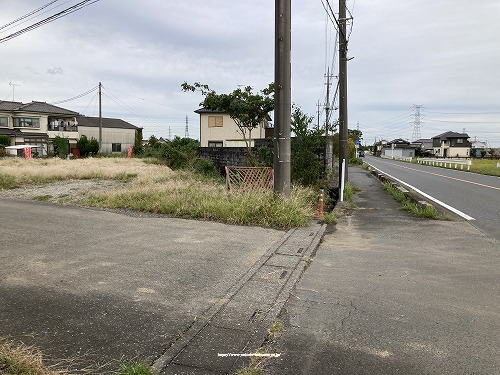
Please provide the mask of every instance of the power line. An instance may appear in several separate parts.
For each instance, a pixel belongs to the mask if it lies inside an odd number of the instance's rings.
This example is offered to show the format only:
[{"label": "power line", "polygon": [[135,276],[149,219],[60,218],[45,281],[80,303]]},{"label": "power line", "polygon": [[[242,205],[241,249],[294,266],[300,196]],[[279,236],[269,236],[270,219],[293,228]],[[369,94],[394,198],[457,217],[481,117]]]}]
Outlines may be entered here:
[{"label": "power line", "polygon": [[2,43],[28,32],[46,24],[54,21],[58,19],[66,16],[83,8],[93,4],[101,0],[85,0],[68,8],[62,11],[44,19],[44,20],[38,22],[7,36],[0,39],[0,43]]},{"label": "power line", "polygon": [[0,31],[1,30],[22,20],[32,15],[37,13],[45,8],[58,1],[60,0],[54,0],[39,8],[34,10],[23,16],[18,18],[17,19],[6,24],[0,27]]},{"label": "power line", "polygon": [[78,99],[87,95],[97,90],[99,86],[95,86],[95,87],[89,90],[88,91],[71,98],[55,102],[51,103],[51,104],[55,105],[64,103]]}]

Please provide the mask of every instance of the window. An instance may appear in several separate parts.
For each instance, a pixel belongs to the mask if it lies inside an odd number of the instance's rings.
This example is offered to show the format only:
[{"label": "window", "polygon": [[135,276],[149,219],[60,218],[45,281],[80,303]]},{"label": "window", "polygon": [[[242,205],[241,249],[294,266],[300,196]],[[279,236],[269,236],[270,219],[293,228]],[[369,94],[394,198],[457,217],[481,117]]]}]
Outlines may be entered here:
[{"label": "window", "polygon": [[121,152],[121,144],[119,143],[112,143],[112,152]]},{"label": "window", "polygon": [[0,117],[0,127],[7,127],[8,125],[8,117]]},{"label": "window", "polygon": [[208,141],[208,147],[223,147],[223,141]]},{"label": "window", "polygon": [[14,127],[20,127],[39,128],[40,126],[40,122],[39,118],[14,118],[13,120]]},{"label": "window", "polygon": [[463,144],[463,139],[457,139],[457,144]]},{"label": "window", "polygon": [[223,127],[223,116],[208,116],[208,127]]}]

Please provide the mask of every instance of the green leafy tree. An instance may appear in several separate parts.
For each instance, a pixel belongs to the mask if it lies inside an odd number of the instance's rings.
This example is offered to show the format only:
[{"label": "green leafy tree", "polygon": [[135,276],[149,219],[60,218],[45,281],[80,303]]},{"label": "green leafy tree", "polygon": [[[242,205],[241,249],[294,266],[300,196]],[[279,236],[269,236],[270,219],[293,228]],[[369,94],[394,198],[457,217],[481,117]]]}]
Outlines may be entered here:
[{"label": "green leafy tree", "polygon": [[56,136],[53,140],[52,142],[54,150],[54,154],[59,157],[63,159],[67,157],[69,150],[69,140],[65,138],[59,137],[61,136]]},{"label": "green leafy tree", "polygon": [[7,135],[0,135],[0,145],[6,146],[10,146],[11,144],[11,137]]},{"label": "green leafy tree", "polygon": [[90,141],[89,140],[88,149],[89,153],[94,156],[99,152],[100,146],[98,141],[96,138],[92,137]]},{"label": "green leafy tree", "polygon": [[159,142],[158,138],[156,136],[152,135],[151,135],[148,141],[148,146],[153,148],[155,149],[159,148],[161,144]]},{"label": "green leafy tree", "polygon": [[78,139],[77,144],[77,148],[79,149],[81,158],[82,157],[86,157],[89,155],[90,151],[90,142],[86,136],[84,135],[83,135]]},{"label": "green leafy tree", "polygon": [[139,155],[143,154],[144,150],[142,142],[143,134],[143,128],[137,128],[135,134],[135,138],[133,148],[133,154],[135,155]]},{"label": "green leafy tree", "polygon": [[251,139],[251,131],[256,128],[264,121],[268,118],[270,112],[274,110],[274,84],[272,83],[266,88],[255,94],[252,87],[248,86],[243,89],[238,88],[229,94],[218,94],[207,85],[195,83],[192,86],[185,81],[181,86],[184,92],[190,91],[192,92],[199,91],[204,96],[204,100],[199,104],[208,110],[219,111],[228,114],[238,127],[239,131],[243,138],[250,157],[250,146],[247,137]]},{"label": "green leafy tree", "polygon": [[294,105],[291,120],[291,129],[296,137],[292,140],[291,151],[291,173],[292,181],[305,185],[314,185],[318,183],[323,175],[323,161],[318,157],[318,153],[324,145],[324,130],[316,127],[310,127],[314,118],[304,113],[300,107]]}]

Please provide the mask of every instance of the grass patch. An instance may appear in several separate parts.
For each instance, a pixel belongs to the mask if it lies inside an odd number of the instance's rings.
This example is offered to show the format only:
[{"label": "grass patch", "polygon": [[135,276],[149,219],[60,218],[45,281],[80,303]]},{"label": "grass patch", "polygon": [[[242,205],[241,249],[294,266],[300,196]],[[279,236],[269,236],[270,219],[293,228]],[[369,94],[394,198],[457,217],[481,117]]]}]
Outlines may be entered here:
[{"label": "grass patch", "polygon": [[41,196],[37,196],[33,197],[33,201],[34,200],[41,202],[46,202],[51,201],[49,200],[53,197],[50,195],[39,195]]},{"label": "grass patch", "polygon": [[125,364],[121,365],[120,369],[114,374],[119,375],[154,375],[154,373],[151,369],[149,365],[144,363],[133,363],[131,364]]},{"label": "grass patch", "polygon": [[383,188],[391,194],[396,201],[400,203],[399,209],[406,211],[410,213],[416,217],[436,220],[441,218],[439,214],[436,209],[432,206],[422,207],[417,203],[408,198],[398,189],[394,185],[390,183],[384,183]]},{"label": "grass patch", "polygon": [[472,159],[471,170],[471,172],[488,175],[496,176],[500,176],[500,168],[496,166],[498,165],[496,164],[500,162],[500,160],[478,159]]},{"label": "grass patch", "polygon": [[335,214],[333,213],[325,213],[324,215],[323,222],[326,224],[337,224],[337,218]]},{"label": "grass patch", "polygon": [[19,183],[18,183],[15,175],[9,174],[0,173],[0,189],[14,189],[20,187]]},{"label": "grass patch", "polygon": [[45,366],[42,353],[37,349],[21,344],[16,345],[10,342],[0,342],[0,374],[13,375],[55,375],[70,374],[65,370],[57,369],[55,367]]},{"label": "grass patch", "polygon": [[271,192],[248,192],[244,193],[226,192],[222,185],[205,183],[191,179],[187,184],[183,181],[175,181],[166,185],[158,184],[142,186],[136,186],[130,189],[112,192],[102,192],[91,195],[84,203],[93,206],[132,209],[137,211],[157,213],[186,218],[210,220],[231,224],[244,225],[252,225],[266,227],[287,229],[306,225],[309,221],[313,214],[312,203],[314,199],[314,193],[308,189],[293,187],[292,192],[292,197],[288,200]]},{"label": "grass patch", "polygon": [[361,189],[354,184],[347,182],[344,187],[344,201],[351,201],[355,193],[361,191]]},{"label": "grass patch", "polygon": [[[43,353],[35,347],[29,346],[22,343],[16,343],[6,340],[0,339],[0,374],[5,375],[71,375],[71,373],[60,365],[54,365],[50,366],[45,363]],[[153,375],[155,374],[147,363],[141,362],[133,362],[129,363],[124,363],[120,365],[118,370],[110,373],[117,375]],[[92,369],[81,369],[76,373],[95,373]],[[71,362],[66,360],[63,362]]]},{"label": "grass patch", "polygon": [[[10,159],[0,160],[0,172],[5,181],[4,185],[12,188],[24,185],[47,183],[53,181],[90,179],[107,180],[115,180],[128,183],[118,189],[110,189],[85,195],[79,199],[75,199],[73,203],[99,207],[130,209],[138,211],[163,214],[175,217],[216,221],[229,224],[258,226],[281,229],[286,229],[307,225],[314,213],[317,197],[311,188],[293,187],[290,200],[271,192],[226,192],[223,177],[212,175],[208,176],[191,170],[172,170],[166,166],[158,164],[150,159],[106,158],[90,158],[73,160],[50,159],[38,160]],[[70,197],[59,197],[58,203],[68,203],[74,199]]]}]

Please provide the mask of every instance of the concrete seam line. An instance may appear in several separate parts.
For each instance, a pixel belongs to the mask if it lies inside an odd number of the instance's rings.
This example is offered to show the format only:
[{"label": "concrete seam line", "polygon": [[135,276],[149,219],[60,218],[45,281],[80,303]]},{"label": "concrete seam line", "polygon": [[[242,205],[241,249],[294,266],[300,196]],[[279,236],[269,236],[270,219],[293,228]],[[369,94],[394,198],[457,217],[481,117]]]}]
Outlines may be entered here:
[{"label": "concrete seam line", "polygon": [[183,332],[180,337],[173,341],[169,347],[154,361],[151,366],[154,371],[159,372],[170,364],[187,346],[210,322],[238,292],[267,261],[292,234],[296,229],[289,230],[269,247],[264,254],[229,288],[224,296],[218,300],[225,301],[219,305],[215,303],[202,314],[199,320],[196,321]]},{"label": "concrete seam line", "polygon": [[365,163],[376,170],[381,173],[383,173],[390,178],[406,186],[425,197],[454,213],[460,216],[466,220],[475,220],[474,218],[466,214],[431,196],[425,193],[413,186],[393,176],[386,173],[372,165],[368,163]]}]

